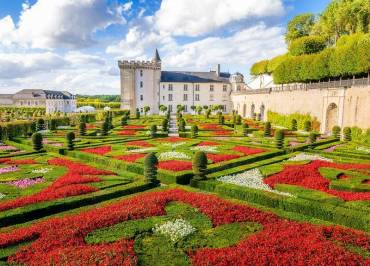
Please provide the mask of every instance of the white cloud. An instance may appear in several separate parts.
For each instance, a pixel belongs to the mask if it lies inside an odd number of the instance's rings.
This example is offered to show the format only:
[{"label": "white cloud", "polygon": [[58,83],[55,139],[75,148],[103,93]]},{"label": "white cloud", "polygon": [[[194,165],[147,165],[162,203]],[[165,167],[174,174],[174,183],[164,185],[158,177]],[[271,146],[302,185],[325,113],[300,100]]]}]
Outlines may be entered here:
[{"label": "white cloud", "polygon": [[[71,0],[60,0],[56,1],[44,0],[38,0],[33,6],[23,5],[23,10],[20,16],[18,25],[15,30],[13,26],[13,34],[12,39],[13,43],[20,44],[24,46],[31,46],[32,48],[51,49],[60,47],[69,48],[79,48],[86,47],[94,43],[92,36],[93,33],[100,29],[104,29],[112,24],[119,23],[123,23],[124,19],[121,15],[118,8],[114,9],[107,7],[105,0],[81,0],[77,1]],[[9,17],[5,17],[8,29],[13,21],[9,22]]]},{"label": "white cloud", "polygon": [[14,39],[14,34],[15,26],[11,17],[9,15],[0,20],[0,44],[7,46],[11,45],[12,41],[13,37]]},{"label": "white cloud", "polygon": [[156,29],[162,32],[166,32],[178,36],[198,36],[215,30],[232,22],[249,19],[276,16],[284,14],[284,8],[281,0],[194,0],[163,0],[160,8],[155,15],[155,25]]},{"label": "white cloud", "polygon": [[80,52],[74,51],[70,52],[68,52],[65,57],[71,64],[75,66],[78,65],[94,65],[92,64],[100,65],[104,65],[106,62],[106,60],[98,56],[89,54],[85,54]]},{"label": "white cloud", "polygon": [[130,10],[131,10],[133,3],[134,2],[130,1],[122,5],[122,10],[125,12],[129,11]]}]

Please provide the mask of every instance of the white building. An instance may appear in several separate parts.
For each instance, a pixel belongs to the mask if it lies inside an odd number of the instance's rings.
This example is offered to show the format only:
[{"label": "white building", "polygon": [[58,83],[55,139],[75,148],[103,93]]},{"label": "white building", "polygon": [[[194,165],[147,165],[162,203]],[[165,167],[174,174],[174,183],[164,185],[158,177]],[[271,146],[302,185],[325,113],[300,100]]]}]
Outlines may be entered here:
[{"label": "white building", "polygon": [[202,72],[161,71],[161,61],[157,49],[154,58],[150,61],[119,61],[118,65],[120,69],[121,81],[121,108],[135,112],[137,107],[142,113],[144,106],[149,106],[152,113],[157,114],[159,111],[159,105],[166,105],[171,112],[176,112],[177,105],[183,105],[186,113],[192,112],[191,106],[201,106],[222,105],[225,113],[232,112],[233,108],[232,102],[230,97],[232,92],[242,92],[245,88],[243,75],[239,73],[232,75],[220,71],[220,66],[219,64],[216,71]]},{"label": "white building", "polygon": [[9,105],[21,107],[38,107],[45,108],[47,113],[61,112],[66,113],[75,112],[77,103],[76,97],[70,93],[65,91],[58,91],[35,89],[24,89],[12,95],[0,95],[0,105]]}]

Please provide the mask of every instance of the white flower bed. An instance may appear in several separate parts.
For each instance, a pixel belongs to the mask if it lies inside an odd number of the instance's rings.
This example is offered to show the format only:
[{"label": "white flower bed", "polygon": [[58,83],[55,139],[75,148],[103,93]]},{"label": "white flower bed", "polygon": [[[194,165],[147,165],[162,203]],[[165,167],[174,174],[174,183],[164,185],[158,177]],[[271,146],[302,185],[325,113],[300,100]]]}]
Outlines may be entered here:
[{"label": "white flower bed", "polygon": [[191,150],[196,151],[201,151],[209,153],[218,153],[219,151],[218,152],[218,147],[216,146],[194,146],[196,147],[192,147]]},{"label": "white flower bed", "polygon": [[158,159],[161,160],[181,159],[191,159],[191,157],[187,155],[186,154],[181,152],[170,151],[168,152],[163,152],[159,154]]},{"label": "white flower bed", "polygon": [[159,225],[154,225],[156,226],[152,229],[154,233],[159,234],[165,235],[171,239],[171,241],[176,242],[193,233],[196,232],[196,228],[193,227],[190,223],[185,220],[180,218],[181,219],[177,219],[174,221],[169,221],[163,224]]},{"label": "white flower bed", "polygon": [[39,168],[41,169],[36,169],[32,170],[32,173],[46,174],[47,173],[52,169],[49,168]]},{"label": "white flower bed", "polygon": [[135,153],[142,153],[154,151],[158,148],[155,147],[150,147],[146,148],[141,148],[137,149],[129,150],[126,152]]},{"label": "white flower bed", "polygon": [[314,160],[318,160],[330,162],[332,162],[334,161],[325,157],[314,154],[301,153],[293,157],[288,159],[288,161],[303,161],[307,160],[311,161]]},{"label": "white flower bed", "polygon": [[356,150],[359,151],[367,153],[370,153],[370,148],[359,146],[359,148],[358,146]]},{"label": "white flower bed", "polygon": [[4,198],[5,196],[5,194],[1,193],[0,194],[0,199]]},{"label": "white flower bed", "polygon": [[163,145],[168,146],[171,148],[175,148],[183,145],[187,143],[186,142],[182,142],[172,143],[166,142],[164,143],[163,144]]},{"label": "white flower bed", "polygon": [[217,179],[219,181],[226,183],[234,184],[236,185],[243,186],[266,191],[281,195],[288,196],[293,196],[292,194],[284,192],[281,192],[273,189],[263,182],[263,177],[259,169],[256,168],[239,174],[233,175],[224,176]]}]

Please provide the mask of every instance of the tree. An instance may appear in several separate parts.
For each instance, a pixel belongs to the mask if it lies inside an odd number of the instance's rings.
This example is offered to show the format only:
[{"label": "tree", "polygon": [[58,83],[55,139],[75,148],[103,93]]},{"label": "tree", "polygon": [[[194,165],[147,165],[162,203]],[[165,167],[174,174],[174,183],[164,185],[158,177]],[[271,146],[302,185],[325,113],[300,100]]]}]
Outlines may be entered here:
[{"label": "tree", "polygon": [[248,124],[246,124],[244,123],[242,127],[244,137],[245,136],[249,135],[248,134],[248,130],[249,132],[248,128],[249,128]]},{"label": "tree", "polygon": [[197,180],[204,180],[206,177],[207,163],[207,157],[205,153],[201,151],[197,151],[199,152],[196,152],[193,158],[192,168],[193,168],[194,179]]},{"label": "tree", "polygon": [[242,119],[241,115],[236,115],[236,125],[241,125],[242,123]]},{"label": "tree", "polygon": [[169,122],[167,118],[166,118],[162,120],[162,130],[163,132],[167,132],[168,130],[168,124]]},{"label": "tree", "polygon": [[210,108],[209,110],[208,108],[205,112],[206,119],[209,119],[211,112]]},{"label": "tree", "polygon": [[312,127],[311,125],[311,121],[305,121],[304,124],[304,131],[308,132],[311,131]]},{"label": "tree", "polygon": [[316,143],[317,134],[314,132],[310,132],[309,137],[309,146],[312,150],[313,147],[313,144]]},{"label": "tree", "polygon": [[184,119],[183,118],[179,119],[178,126],[179,133],[180,132],[185,132],[185,130],[186,124]]},{"label": "tree", "polygon": [[159,108],[162,113],[165,113],[166,112],[168,108],[164,105],[160,105]]},{"label": "tree", "polygon": [[192,105],[190,106],[192,107],[190,107],[193,112],[195,112],[196,108],[196,106]]},{"label": "tree", "polygon": [[40,131],[45,130],[45,120],[41,118],[40,118],[37,120],[36,131]]},{"label": "tree", "polygon": [[289,51],[291,55],[297,56],[305,54],[312,54],[320,52],[325,49],[326,45],[326,39],[321,36],[305,36],[292,41],[289,46]]},{"label": "tree", "polygon": [[136,108],[136,119],[140,119],[140,112],[139,108]]},{"label": "tree", "polygon": [[32,136],[32,140],[33,148],[35,151],[39,151],[42,150],[43,146],[43,138],[41,133],[34,133]]},{"label": "tree", "polygon": [[203,107],[201,106],[197,106],[196,109],[197,114],[200,115],[203,109]]},{"label": "tree", "polygon": [[66,135],[67,147],[68,150],[74,150],[74,142],[75,136],[74,132],[70,131],[72,132],[68,132]]},{"label": "tree", "polygon": [[177,112],[178,114],[184,111],[185,109],[186,108],[182,105],[177,105]]},{"label": "tree", "polygon": [[283,148],[284,144],[284,131],[282,130],[276,130],[275,133],[275,144],[276,148],[281,149]]},{"label": "tree", "polygon": [[220,115],[219,118],[219,125],[224,125],[224,123],[225,119],[223,115]]},{"label": "tree", "polygon": [[270,122],[266,122],[264,125],[264,135],[265,137],[269,137],[271,134],[271,124]]},{"label": "tree", "polygon": [[127,115],[123,115],[121,119],[121,126],[126,126],[128,123]]},{"label": "tree", "polygon": [[158,160],[155,154],[154,153],[150,153],[146,155],[144,159],[144,175],[148,183],[155,184],[157,184],[156,185],[160,183],[158,179],[157,181],[157,172]]},{"label": "tree", "polygon": [[80,122],[79,127],[79,132],[80,136],[85,136],[86,134],[86,123],[84,122]]},{"label": "tree", "polygon": [[257,62],[253,64],[250,71],[251,75],[258,76],[258,75],[262,75],[268,73],[268,67],[269,61],[267,60],[264,60]]},{"label": "tree", "polygon": [[50,130],[54,131],[55,130],[57,129],[57,123],[56,119],[51,119],[50,122]]},{"label": "tree", "polygon": [[315,19],[314,15],[311,13],[305,13],[295,16],[293,19],[288,22],[287,31],[285,37],[287,43],[289,43],[294,40],[304,36],[308,36],[311,32],[314,25]]},{"label": "tree", "polygon": [[107,136],[109,132],[110,128],[109,122],[108,121],[104,121],[102,125],[101,132],[102,136]]},{"label": "tree", "polygon": [[152,125],[150,129],[150,134],[152,138],[155,138],[157,133],[157,126],[156,125]]},{"label": "tree", "polygon": [[198,132],[199,130],[197,125],[192,125],[191,130],[191,134],[192,138],[196,138],[198,136]]},{"label": "tree", "polygon": [[351,128],[349,127],[345,127],[343,130],[343,137],[344,141],[346,141],[347,142],[352,140],[352,136],[350,135],[352,135]]},{"label": "tree", "polygon": [[146,116],[149,111],[150,111],[150,107],[148,106],[144,106],[143,110],[144,108],[144,115]]},{"label": "tree", "polygon": [[333,126],[332,131],[332,137],[334,137],[336,139],[340,139],[340,135],[341,129],[339,126]]},{"label": "tree", "polygon": [[293,131],[297,131],[297,120],[296,119],[292,119],[291,122],[291,130]]}]

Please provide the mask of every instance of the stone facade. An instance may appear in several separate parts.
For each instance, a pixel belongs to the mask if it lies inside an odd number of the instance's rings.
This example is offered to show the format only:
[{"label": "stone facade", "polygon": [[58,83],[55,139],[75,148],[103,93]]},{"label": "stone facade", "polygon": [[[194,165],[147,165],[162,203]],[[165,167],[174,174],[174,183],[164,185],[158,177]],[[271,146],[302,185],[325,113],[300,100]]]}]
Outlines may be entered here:
[{"label": "stone facade", "polygon": [[256,90],[248,90],[243,93],[233,93],[232,98],[235,109],[244,117],[252,117],[253,113],[261,113],[261,119],[267,121],[267,111],[271,111],[283,114],[299,113],[304,114],[309,114],[320,122],[320,131],[323,133],[329,133],[334,125],[342,127],[350,126],[348,127],[356,126],[365,129],[370,128],[370,84],[368,79],[355,80],[341,81],[327,83],[321,83],[305,85],[301,84]]},{"label": "stone facade", "polygon": [[24,89],[12,95],[0,95],[0,105],[11,105],[21,107],[42,107],[46,109],[46,113],[50,113],[61,112],[66,113],[75,112],[77,103],[76,97],[70,93],[65,91],[40,90],[34,89]]}]

